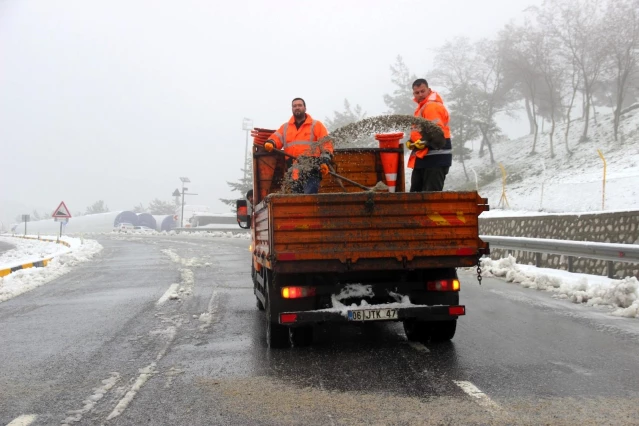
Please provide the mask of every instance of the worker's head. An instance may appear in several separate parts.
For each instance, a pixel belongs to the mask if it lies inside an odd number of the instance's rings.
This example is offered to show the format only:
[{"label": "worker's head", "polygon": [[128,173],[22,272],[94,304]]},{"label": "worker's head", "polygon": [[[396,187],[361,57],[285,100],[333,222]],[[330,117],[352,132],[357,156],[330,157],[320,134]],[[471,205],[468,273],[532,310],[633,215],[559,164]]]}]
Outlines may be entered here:
[{"label": "worker's head", "polygon": [[250,189],[246,194],[246,198],[252,205],[253,203],[253,189]]},{"label": "worker's head", "polygon": [[414,81],[412,85],[413,93],[415,99],[418,103],[421,102],[427,98],[431,91],[426,80],[421,78]]},{"label": "worker's head", "polygon": [[306,113],[306,106],[305,101],[301,98],[295,98],[292,102],[292,110],[293,114],[296,119],[300,119],[304,117]]}]

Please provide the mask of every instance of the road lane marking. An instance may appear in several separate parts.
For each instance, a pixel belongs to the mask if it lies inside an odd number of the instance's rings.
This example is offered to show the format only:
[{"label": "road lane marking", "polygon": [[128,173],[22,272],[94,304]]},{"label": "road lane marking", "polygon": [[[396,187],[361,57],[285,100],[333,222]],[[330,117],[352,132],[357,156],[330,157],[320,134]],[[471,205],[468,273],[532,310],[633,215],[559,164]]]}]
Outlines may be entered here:
[{"label": "road lane marking", "polygon": [[121,399],[113,410],[109,415],[106,420],[110,420],[122,414],[126,409],[144,385],[151,377],[157,373],[156,367],[158,362],[161,360],[168,350],[175,338],[177,333],[177,327],[171,326],[163,330],[152,333],[167,336],[166,342],[158,354],[155,361],[149,365],[139,370],[139,376],[131,387]]},{"label": "road lane marking", "polygon": [[125,410],[136,395],[149,378],[153,376],[156,372],[155,368],[157,363],[153,362],[146,367],[139,370],[140,374],[135,382],[131,388],[119,402],[107,418],[108,421],[120,415]]},{"label": "road lane marking", "polygon": [[408,341],[409,346],[410,346],[414,349],[421,352],[429,353],[430,351],[426,346],[421,343],[412,341]]},{"label": "road lane marking", "polygon": [[18,417],[6,425],[9,426],[27,426],[34,422],[38,416],[31,414],[27,415],[22,415]]},{"label": "road lane marking", "polygon": [[83,415],[93,410],[98,401],[102,399],[105,394],[120,380],[120,374],[116,372],[112,372],[110,377],[101,381],[102,385],[100,387],[93,389],[93,394],[88,398],[83,401],[84,406],[78,410],[73,410],[66,413],[68,417],[62,421],[61,426],[69,425],[78,422],[82,419]]},{"label": "road lane marking", "polygon": [[219,293],[214,290],[212,295],[209,301],[208,306],[207,312],[200,315],[199,319],[203,324],[200,325],[200,331],[206,332],[212,323],[215,318],[215,313],[217,312],[219,301]]},{"label": "road lane marking", "polygon": [[180,284],[171,284],[169,288],[168,289],[157,302],[156,305],[161,305],[167,301],[172,295],[177,293],[177,290]]},{"label": "road lane marking", "polygon": [[503,411],[500,405],[495,402],[491,399],[484,393],[472,383],[468,381],[453,381],[456,385],[462,389],[465,393],[474,398],[477,403],[484,408],[494,413],[502,412]]}]

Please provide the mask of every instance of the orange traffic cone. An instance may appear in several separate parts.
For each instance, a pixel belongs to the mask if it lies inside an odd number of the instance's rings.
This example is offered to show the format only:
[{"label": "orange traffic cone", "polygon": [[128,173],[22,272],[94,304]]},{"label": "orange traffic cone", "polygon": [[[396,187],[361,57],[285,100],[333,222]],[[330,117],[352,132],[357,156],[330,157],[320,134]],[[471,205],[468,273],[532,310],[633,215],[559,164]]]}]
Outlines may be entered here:
[{"label": "orange traffic cone", "polygon": [[[389,192],[395,192],[398,172],[399,160],[399,153],[394,153],[382,152],[380,155],[386,179],[386,183],[389,188]],[[404,135],[404,133],[392,133],[390,134],[376,134],[375,138],[379,141],[379,146],[381,149],[386,148],[390,148],[395,149],[399,148],[400,142]]]}]

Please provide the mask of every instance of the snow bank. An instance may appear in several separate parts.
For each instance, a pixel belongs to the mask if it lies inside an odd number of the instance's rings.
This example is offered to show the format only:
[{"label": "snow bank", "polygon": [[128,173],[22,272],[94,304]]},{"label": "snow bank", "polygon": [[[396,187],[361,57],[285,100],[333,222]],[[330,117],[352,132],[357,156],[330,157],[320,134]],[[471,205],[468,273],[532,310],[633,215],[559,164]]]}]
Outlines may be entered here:
[{"label": "snow bank", "polygon": [[173,230],[172,231],[152,232],[139,233],[133,232],[113,232],[91,233],[82,234],[88,236],[104,236],[119,237],[123,239],[130,239],[131,237],[154,238],[180,235],[178,236],[182,237],[184,236],[192,238],[229,238],[251,240],[251,232],[244,232],[218,231],[208,232],[204,231],[198,232],[190,231],[192,232],[177,232]]},{"label": "snow bank", "polygon": [[505,278],[507,282],[517,283],[524,287],[553,293],[553,297],[568,300],[574,303],[582,303],[588,306],[605,306],[610,307],[612,315],[633,318],[639,318],[639,281],[634,277],[629,277],[619,280],[603,277],[583,274],[571,273],[564,271],[517,264],[513,255],[497,260],[482,258],[481,265],[485,276],[493,276]]},{"label": "snow bank", "polygon": [[[67,237],[63,237],[63,241],[69,243],[70,247],[65,246],[51,242],[0,236],[0,241],[6,242],[17,247],[4,253],[0,257],[0,270],[26,263],[30,263],[44,259],[53,258],[46,267],[23,269],[12,273],[0,279],[0,303],[45,284],[69,272],[73,266],[91,259],[103,248],[97,241]],[[41,238],[55,239],[55,236],[41,236]]]}]

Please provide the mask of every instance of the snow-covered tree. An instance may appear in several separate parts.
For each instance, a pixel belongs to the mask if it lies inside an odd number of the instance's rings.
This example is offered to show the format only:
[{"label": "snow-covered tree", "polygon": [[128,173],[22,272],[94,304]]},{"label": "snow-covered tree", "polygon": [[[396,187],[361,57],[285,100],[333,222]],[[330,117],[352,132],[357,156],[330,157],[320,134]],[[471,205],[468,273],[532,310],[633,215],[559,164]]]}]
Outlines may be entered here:
[{"label": "snow-covered tree", "polygon": [[105,213],[110,211],[108,207],[103,200],[98,200],[100,201],[96,201],[92,206],[87,207],[86,214],[92,214]]},{"label": "snow-covered tree", "polygon": [[155,198],[150,202],[147,210],[150,214],[157,215],[171,215],[176,213],[176,207],[173,201],[163,201],[157,198]]}]

